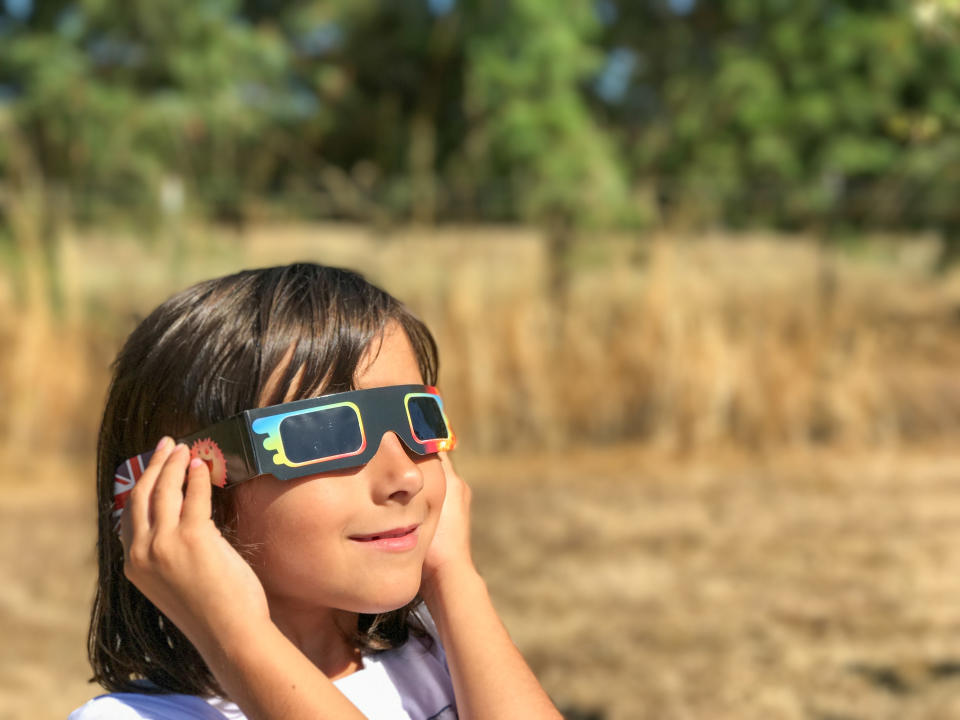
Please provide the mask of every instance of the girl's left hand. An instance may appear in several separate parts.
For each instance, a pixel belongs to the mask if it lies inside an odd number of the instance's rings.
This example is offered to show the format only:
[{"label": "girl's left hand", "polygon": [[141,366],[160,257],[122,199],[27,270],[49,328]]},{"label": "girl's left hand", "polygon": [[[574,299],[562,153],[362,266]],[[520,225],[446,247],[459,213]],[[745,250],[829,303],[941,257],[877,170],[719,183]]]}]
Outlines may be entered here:
[{"label": "girl's left hand", "polygon": [[470,489],[455,472],[447,455],[440,453],[441,464],[446,478],[446,493],[435,535],[424,560],[421,594],[434,621],[448,661],[459,715],[463,718],[526,718],[541,720],[563,720],[523,659],[496,613],[485,583],[474,567],[470,554],[469,525]]},{"label": "girl's left hand", "polygon": [[446,491],[437,527],[431,544],[426,555],[423,568],[423,583],[427,591],[445,575],[455,570],[463,570],[474,571],[470,547],[470,518],[471,490],[455,471],[447,453],[439,452],[439,457],[445,477]]}]

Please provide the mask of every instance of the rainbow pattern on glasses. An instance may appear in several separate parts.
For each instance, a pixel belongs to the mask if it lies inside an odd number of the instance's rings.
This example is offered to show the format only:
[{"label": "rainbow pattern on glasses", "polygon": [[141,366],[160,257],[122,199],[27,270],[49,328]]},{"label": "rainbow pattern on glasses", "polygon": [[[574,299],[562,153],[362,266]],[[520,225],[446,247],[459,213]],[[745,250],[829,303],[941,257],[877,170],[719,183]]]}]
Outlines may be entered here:
[{"label": "rainbow pattern on glasses", "polygon": [[257,419],[250,425],[254,433],[266,436],[262,441],[263,449],[277,453],[273,457],[274,464],[281,466],[298,467],[356,456],[366,448],[366,439],[360,408],[354,402],[339,402],[331,404],[304,408],[285,413]]},{"label": "rainbow pattern on glasses", "polygon": [[[282,480],[363,466],[375,455],[385,432],[394,432],[411,452],[422,456],[455,448],[456,440],[445,413],[442,399],[435,387],[422,385],[398,385],[344,392],[262,408],[248,410],[179,440],[191,448],[191,456],[203,459],[210,469],[212,483],[223,488],[263,475],[272,475]],[[147,467],[152,450],[128,459],[119,465],[115,473],[113,517],[118,521],[131,489]]]}]

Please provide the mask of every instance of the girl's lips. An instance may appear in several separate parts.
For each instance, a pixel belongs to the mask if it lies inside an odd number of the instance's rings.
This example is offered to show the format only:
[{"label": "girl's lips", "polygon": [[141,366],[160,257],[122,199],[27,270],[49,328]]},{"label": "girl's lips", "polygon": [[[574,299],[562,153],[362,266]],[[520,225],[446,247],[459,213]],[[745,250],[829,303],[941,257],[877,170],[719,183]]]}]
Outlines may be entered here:
[{"label": "girl's lips", "polygon": [[376,549],[395,552],[405,551],[417,546],[419,524],[383,531],[366,535],[358,535],[350,536],[351,540],[361,543],[366,546]]}]

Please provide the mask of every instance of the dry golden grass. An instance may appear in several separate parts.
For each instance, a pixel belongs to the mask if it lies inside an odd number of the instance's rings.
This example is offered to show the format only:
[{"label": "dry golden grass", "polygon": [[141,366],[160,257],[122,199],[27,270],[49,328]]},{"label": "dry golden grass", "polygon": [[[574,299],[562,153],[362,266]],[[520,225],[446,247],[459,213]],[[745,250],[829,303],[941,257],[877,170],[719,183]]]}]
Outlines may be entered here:
[{"label": "dry golden grass", "polygon": [[955,549],[960,538],[960,461],[924,454],[781,457],[775,465],[726,459],[677,463],[634,451],[611,457],[562,458],[541,468],[501,461],[500,472],[476,468],[478,558],[512,633],[550,692],[562,705],[597,709],[612,719],[809,719],[948,718],[960,713],[960,555]]},{"label": "dry golden grass", "polygon": [[14,280],[0,280],[0,404],[0,454],[7,469],[0,502],[0,718],[59,718],[97,691],[86,684],[83,638],[93,580],[92,445],[112,354],[137,317],[189,282],[244,267],[307,259],[358,268],[413,306],[435,331],[443,353],[442,385],[461,440],[460,470],[474,486],[476,556],[515,638],[558,703],[607,718],[814,718],[818,720],[954,717],[960,710],[960,536],[960,459],[951,451],[960,419],[960,381],[953,369],[960,358],[960,275],[930,276],[931,243],[873,243],[858,256],[826,251],[809,241],[757,237],[596,241],[580,251],[562,314],[548,293],[543,245],[535,232],[516,230],[405,231],[385,238],[357,226],[257,227],[242,236],[193,229],[180,257],[161,241],[149,247],[125,238],[68,236],[63,246],[63,312],[57,316],[41,303],[22,303]]},{"label": "dry golden grass", "polygon": [[[412,305],[435,331],[443,351],[442,385],[461,431],[475,449],[560,447],[586,439],[613,442],[637,440],[682,453],[731,444],[756,450],[813,445],[881,446],[954,433],[960,424],[960,382],[950,368],[960,359],[960,274],[933,276],[928,269],[937,247],[928,241],[871,244],[858,256],[824,250],[811,240],[762,237],[651,238],[642,242],[600,237],[580,251],[562,312],[547,289],[544,245],[536,232],[513,229],[406,231],[385,238],[361,227],[322,226],[257,227],[242,235],[194,228],[175,257],[168,242],[142,245],[123,237],[69,237],[64,244],[61,281],[65,312],[56,323],[42,307],[18,305],[10,282],[0,285],[0,338],[11,351],[0,357],[0,398],[25,420],[1,429],[14,447],[23,444],[19,433],[54,432],[53,442],[82,447],[94,426],[110,357],[134,321],[174,291],[196,280],[246,267],[305,259],[358,268]],[[71,421],[57,426],[42,421],[52,410]]]}]

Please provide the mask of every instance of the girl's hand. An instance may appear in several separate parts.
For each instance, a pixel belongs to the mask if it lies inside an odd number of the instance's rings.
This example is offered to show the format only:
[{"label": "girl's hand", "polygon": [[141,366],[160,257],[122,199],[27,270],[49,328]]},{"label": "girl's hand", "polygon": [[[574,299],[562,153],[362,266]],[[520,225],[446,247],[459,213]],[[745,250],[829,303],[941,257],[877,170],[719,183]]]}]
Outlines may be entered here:
[{"label": "girl's hand", "polygon": [[121,523],[121,538],[124,549],[124,570],[126,577],[174,623],[200,651],[223,646],[224,633],[238,633],[253,626],[259,620],[270,621],[266,597],[259,580],[248,564],[224,538],[211,519],[211,482],[207,465],[199,459],[191,461],[187,447],[164,437],[160,442],[147,468],[131,492]]},{"label": "girl's hand", "polygon": [[456,698],[457,711],[460,718],[523,718],[533,720],[563,720],[555,708],[511,639],[493,607],[486,585],[473,566],[470,554],[469,531],[470,490],[455,472],[446,454],[439,453],[446,480],[446,494],[436,532],[424,562],[421,594],[435,622],[447,657]]},{"label": "girl's hand", "polygon": [[471,490],[455,471],[446,452],[440,452],[439,456],[446,483],[446,492],[436,531],[425,558],[423,569],[424,592],[430,593],[442,577],[463,570],[474,572],[470,546],[470,512]]}]

